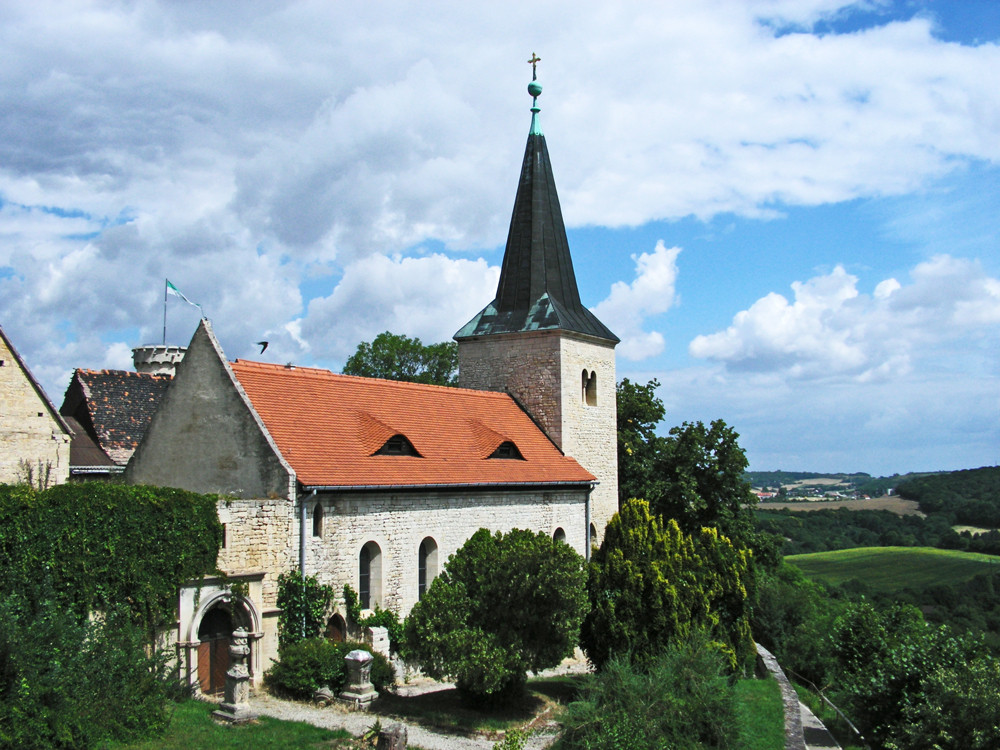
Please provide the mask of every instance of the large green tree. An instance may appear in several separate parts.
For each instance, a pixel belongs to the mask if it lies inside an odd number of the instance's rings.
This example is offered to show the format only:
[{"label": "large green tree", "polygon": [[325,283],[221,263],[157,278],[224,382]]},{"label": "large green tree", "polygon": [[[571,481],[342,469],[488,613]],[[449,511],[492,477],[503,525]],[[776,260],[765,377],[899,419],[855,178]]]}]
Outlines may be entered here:
[{"label": "large green tree", "polygon": [[506,534],[480,529],[449,559],[443,570],[405,620],[403,655],[433,678],[455,678],[461,694],[472,703],[519,695],[529,672],[555,666],[573,650],[587,606],[586,581],[583,558],[567,545],[545,534],[515,529]]},{"label": "large green tree", "polygon": [[347,361],[343,369],[343,374],[449,386],[457,385],[458,365],[458,352],[456,342],[445,342],[434,344],[423,344],[420,339],[391,333],[387,331],[377,335],[372,342],[362,342]]}]

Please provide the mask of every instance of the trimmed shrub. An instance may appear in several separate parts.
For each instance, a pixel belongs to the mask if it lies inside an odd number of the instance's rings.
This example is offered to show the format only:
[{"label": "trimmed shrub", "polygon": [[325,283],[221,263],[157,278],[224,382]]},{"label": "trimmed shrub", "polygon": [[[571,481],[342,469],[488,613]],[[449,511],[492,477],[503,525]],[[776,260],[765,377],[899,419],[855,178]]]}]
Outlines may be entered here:
[{"label": "trimmed shrub", "polygon": [[480,528],[452,557],[404,622],[404,656],[433,678],[454,677],[462,697],[472,703],[497,702],[520,695],[528,672],[555,666],[573,651],[587,607],[583,558],[566,544],[554,540],[547,534],[515,529],[505,534]]},{"label": "trimmed shrub", "polygon": [[326,686],[336,693],[344,688],[347,678],[345,658],[351,651],[358,649],[367,651],[373,655],[373,660],[370,679],[376,690],[381,692],[388,686],[394,684],[395,677],[393,669],[387,658],[379,653],[373,653],[367,645],[354,642],[334,643],[322,638],[310,638],[282,646],[279,652],[279,660],[265,674],[265,684],[273,693],[300,700],[310,700],[317,689]]}]

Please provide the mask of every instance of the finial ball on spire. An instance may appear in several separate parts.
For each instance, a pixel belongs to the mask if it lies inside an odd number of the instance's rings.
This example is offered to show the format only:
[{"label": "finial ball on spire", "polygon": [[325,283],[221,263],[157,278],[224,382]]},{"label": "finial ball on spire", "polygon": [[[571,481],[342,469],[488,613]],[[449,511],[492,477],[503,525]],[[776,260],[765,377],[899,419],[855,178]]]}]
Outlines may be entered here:
[{"label": "finial ball on spire", "polygon": [[532,80],[528,85],[527,89],[529,94],[533,97],[537,97],[541,94],[542,90],[542,85],[535,80]]}]

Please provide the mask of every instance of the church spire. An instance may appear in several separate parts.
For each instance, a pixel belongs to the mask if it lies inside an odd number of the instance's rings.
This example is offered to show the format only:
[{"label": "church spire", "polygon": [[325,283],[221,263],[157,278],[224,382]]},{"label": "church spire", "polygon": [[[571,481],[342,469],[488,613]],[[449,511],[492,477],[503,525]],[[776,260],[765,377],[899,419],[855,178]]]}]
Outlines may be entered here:
[{"label": "church spire", "polygon": [[456,339],[500,333],[540,330],[564,330],[577,332],[614,342],[620,340],[581,303],[545,138],[541,130],[537,100],[543,89],[536,76],[536,67],[540,59],[533,53],[529,62],[533,69],[533,78],[527,89],[533,99],[531,123],[512,215],[496,298],[455,335]]}]

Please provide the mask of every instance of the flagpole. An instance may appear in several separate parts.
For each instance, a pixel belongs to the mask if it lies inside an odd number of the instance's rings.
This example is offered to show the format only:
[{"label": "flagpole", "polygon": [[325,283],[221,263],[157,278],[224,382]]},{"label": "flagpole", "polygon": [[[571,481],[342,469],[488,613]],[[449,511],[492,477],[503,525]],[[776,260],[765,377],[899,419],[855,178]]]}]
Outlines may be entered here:
[{"label": "flagpole", "polygon": [[163,345],[165,346],[166,327],[167,305],[168,289],[167,287],[168,281],[165,277],[164,294],[164,304],[163,327]]}]

